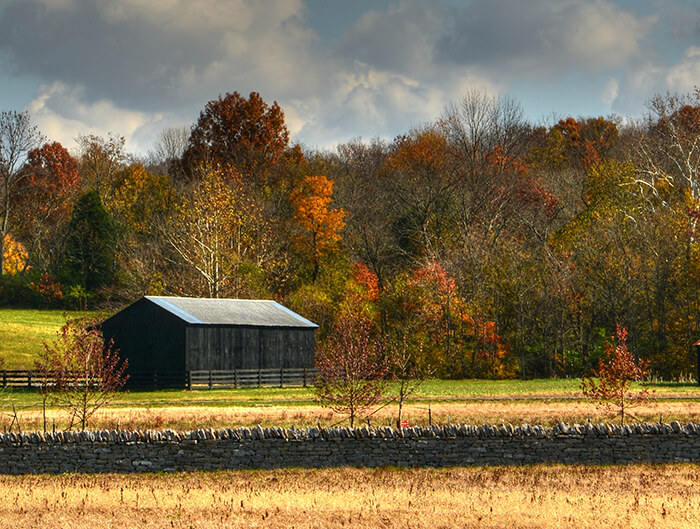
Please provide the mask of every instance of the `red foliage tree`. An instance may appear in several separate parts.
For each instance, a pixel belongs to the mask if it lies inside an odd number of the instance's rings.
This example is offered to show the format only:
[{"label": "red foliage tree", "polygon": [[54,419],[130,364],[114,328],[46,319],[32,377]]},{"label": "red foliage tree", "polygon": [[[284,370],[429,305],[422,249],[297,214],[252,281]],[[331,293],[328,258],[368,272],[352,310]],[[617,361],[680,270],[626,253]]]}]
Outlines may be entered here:
[{"label": "red foliage tree", "polygon": [[51,344],[44,343],[44,349],[36,363],[36,368],[45,381],[41,391],[49,400],[65,409],[70,415],[69,430],[77,420],[83,431],[86,428],[89,420],[99,408],[113,400],[128,378],[126,373],[127,362],[121,360],[112,341],[105,342],[98,326],[100,322],[92,317],[68,321],[57,334],[57,340]]},{"label": "red foliage tree", "polygon": [[553,166],[558,167],[568,164],[576,168],[587,170],[598,163],[609,158],[613,148],[618,140],[619,134],[616,124],[601,117],[576,120],[573,116],[560,121],[550,129],[544,147],[536,152],[537,156],[546,161]]},{"label": "red foliage tree", "polygon": [[258,92],[252,92],[248,99],[235,92],[207,103],[192,131],[184,157],[186,165],[197,168],[202,162],[233,166],[245,176],[258,180],[269,168],[282,160],[289,143],[289,132],[285,124],[284,113],[276,101],[271,105],[266,104]]},{"label": "red foliage tree", "polygon": [[650,389],[632,390],[632,383],[643,379],[649,373],[648,363],[640,360],[635,360],[634,356],[628,351],[626,343],[628,333],[626,329],[618,324],[612,342],[605,343],[607,358],[601,359],[598,368],[589,377],[584,377],[581,386],[584,395],[599,402],[607,408],[614,408],[618,410],[621,418],[621,425],[625,420],[625,415],[628,409],[639,405],[650,397]]},{"label": "red foliage tree", "polygon": [[316,385],[317,397],[322,404],[340,413],[348,414],[351,428],[357,417],[378,403],[382,396],[386,384],[385,377],[388,371],[382,342],[371,334],[372,324],[368,319],[347,314],[342,314],[337,321],[326,343],[321,347],[316,356],[316,367],[319,371]]},{"label": "red foliage tree", "polygon": [[58,245],[53,243],[59,226],[67,222],[70,217],[71,206],[80,190],[81,184],[77,162],[59,142],[52,142],[29,152],[27,159],[27,177],[22,180],[16,189],[14,218],[22,239],[28,243],[28,248],[34,259],[42,260],[46,258],[45,254]]}]

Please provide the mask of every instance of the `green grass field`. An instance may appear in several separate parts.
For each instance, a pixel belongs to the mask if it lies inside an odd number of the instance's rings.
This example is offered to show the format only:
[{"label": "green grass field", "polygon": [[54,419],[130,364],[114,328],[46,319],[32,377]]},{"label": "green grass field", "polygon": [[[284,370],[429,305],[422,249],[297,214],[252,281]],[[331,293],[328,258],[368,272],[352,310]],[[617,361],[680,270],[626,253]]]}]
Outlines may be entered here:
[{"label": "green grass field", "polygon": [[2,358],[4,369],[32,369],[38,353],[43,350],[43,343],[54,341],[57,332],[67,319],[91,315],[95,314],[91,312],[59,311],[55,310],[17,309],[0,308],[0,358]]},{"label": "green grass field", "polygon": [[[124,425],[136,427],[176,426],[182,428],[236,424],[252,425],[262,423],[269,425],[335,423],[339,418],[320,406],[311,387],[273,388],[275,387],[242,389],[133,391],[120,393],[97,423],[111,427],[120,419]],[[555,425],[559,420],[584,421],[592,417],[601,420],[610,419],[582,396],[579,379],[541,379],[537,380],[426,380],[408,400],[412,420],[427,421],[430,411],[435,421],[504,422],[525,422]],[[44,341],[52,341],[65,319],[87,315],[82,313],[55,311],[0,309],[0,354],[4,359],[4,369],[31,369]],[[654,386],[655,403],[647,407],[643,414],[645,421],[663,416],[671,420],[698,420],[697,404],[700,400],[700,386],[689,383],[665,383]],[[8,422],[9,413],[14,407],[22,413],[24,427],[38,427],[41,397],[36,391],[17,388],[4,390],[0,389],[0,428]],[[377,417],[380,423],[389,423],[396,407],[390,396],[396,394],[396,383],[389,383],[384,409]],[[59,410],[54,410],[54,415],[60,417]]]}]

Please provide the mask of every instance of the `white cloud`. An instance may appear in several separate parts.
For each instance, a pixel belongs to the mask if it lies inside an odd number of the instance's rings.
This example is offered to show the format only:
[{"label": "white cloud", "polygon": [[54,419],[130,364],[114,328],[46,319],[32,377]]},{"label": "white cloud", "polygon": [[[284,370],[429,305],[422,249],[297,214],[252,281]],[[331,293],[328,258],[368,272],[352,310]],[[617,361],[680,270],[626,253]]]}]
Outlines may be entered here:
[{"label": "white cloud", "polygon": [[670,90],[682,93],[687,93],[693,90],[700,82],[700,47],[693,46],[686,49],[683,58],[680,63],[670,68],[665,75],[665,81]]},{"label": "white cloud", "polygon": [[[557,40],[564,44],[562,58],[569,57],[575,65],[596,71],[620,67],[641,53],[641,42],[648,33],[658,17],[639,17],[605,0],[597,0],[593,2],[573,2],[560,12]],[[559,43],[555,41],[555,46]]]},{"label": "white cloud", "polygon": [[57,141],[69,149],[74,149],[78,146],[75,141],[79,134],[89,134],[104,135],[112,133],[126,137],[128,150],[135,152],[145,152],[150,146],[157,133],[167,126],[168,121],[174,118],[161,114],[149,114],[117,107],[111,101],[103,100],[92,103],[84,103],[83,88],[70,87],[62,83],[58,82],[51,85],[42,86],[36,97],[28,106],[34,122],[42,133],[51,141]]},{"label": "white cloud", "polygon": [[605,84],[602,89],[600,93],[600,99],[608,106],[612,105],[615,100],[618,96],[619,90],[619,83],[617,79],[612,76]]},{"label": "white cloud", "polygon": [[700,77],[700,47],[692,46],[686,49],[682,57],[674,64],[667,64],[656,62],[649,62],[627,72],[620,86],[619,94],[614,103],[613,108],[621,114],[632,114],[639,110],[640,105],[649,100],[656,94],[662,94],[667,92],[685,94],[692,92],[699,83]]}]

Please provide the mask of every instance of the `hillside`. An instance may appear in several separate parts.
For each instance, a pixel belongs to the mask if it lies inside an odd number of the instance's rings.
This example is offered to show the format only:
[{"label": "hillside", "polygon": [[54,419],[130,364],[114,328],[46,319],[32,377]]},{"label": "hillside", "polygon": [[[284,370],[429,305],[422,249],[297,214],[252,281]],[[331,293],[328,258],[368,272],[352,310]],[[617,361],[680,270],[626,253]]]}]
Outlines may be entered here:
[{"label": "hillside", "polygon": [[95,312],[86,312],[51,310],[19,309],[0,308],[0,357],[3,362],[3,369],[29,369],[33,368],[36,357],[43,347],[43,343],[54,340],[57,332],[67,319],[91,315]]}]

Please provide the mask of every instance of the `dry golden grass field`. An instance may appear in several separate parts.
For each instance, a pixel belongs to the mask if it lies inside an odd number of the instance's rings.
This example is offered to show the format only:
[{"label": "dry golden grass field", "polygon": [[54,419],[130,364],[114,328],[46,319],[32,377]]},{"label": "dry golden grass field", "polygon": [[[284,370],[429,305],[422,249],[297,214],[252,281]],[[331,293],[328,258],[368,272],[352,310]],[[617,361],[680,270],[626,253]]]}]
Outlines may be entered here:
[{"label": "dry golden grass field", "polygon": [[20,529],[42,527],[82,528],[168,527],[179,528],[318,528],[341,527],[380,528],[575,528],[579,529],[664,527],[678,529],[700,527],[700,468],[696,465],[642,466],[613,467],[576,467],[550,466],[397,470],[375,469],[292,470],[158,475],[114,475],[0,476],[0,519],[5,527]]},{"label": "dry golden grass field", "polygon": [[[436,469],[348,469],[254,471],[129,475],[0,476],[0,519],[4,526],[19,529],[39,527],[88,528],[160,527],[187,528],[231,527],[306,528],[350,527],[369,528],[601,528],[699,528],[700,520],[700,465],[632,465],[615,467],[551,466]],[[313,403],[312,394],[296,390],[269,390],[185,393],[124,394],[116,404],[99,411],[90,428],[155,429],[182,429],[250,426],[257,425],[294,426],[347,424],[343,417]],[[483,388],[481,398],[431,387],[430,394],[410,402],[404,411],[411,424],[443,423],[544,424],[616,421],[614,414],[578,397],[574,389],[519,392],[496,384]],[[665,390],[664,397],[632,410],[638,420],[700,422],[699,392],[694,388]],[[40,430],[44,426],[41,410],[34,393],[9,392],[0,416],[0,429],[9,426],[8,406],[16,406],[22,431]],[[396,414],[396,404],[389,404],[370,417],[373,425],[393,424]],[[64,411],[48,409],[48,427],[64,428],[67,420]]]},{"label": "dry golden grass field", "polygon": [[[339,424],[348,425],[343,416],[316,405],[223,406],[215,405],[142,407],[136,405],[102,408],[90,422],[91,428],[152,429],[169,428],[179,430],[260,425],[265,426],[296,427]],[[453,423],[476,424],[535,424],[552,426],[560,422],[585,423],[590,419],[593,423],[619,421],[612,412],[600,408],[593,403],[582,400],[560,401],[485,401],[434,402],[430,404],[430,419],[427,404],[417,403],[406,406],[404,415],[412,425],[424,425],[431,421],[438,424]],[[696,401],[651,401],[630,411],[640,422],[679,421],[683,423],[700,421],[700,407]],[[33,406],[27,409],[19,409],[20,428],[24,431],[34,431],[43,429],[43,417],[40,408]],[[395,420],[397,408],[392,405],[381,409],[370,417],[371,425],[392,425]],[[55,422],[57,429],[67,426],[67,415],[59,410],[49,409],[47,413],[47,425],[50,430]],[[10,424],[11,417],[5,408],[5,416],[0,415],[0,432]]]}]

